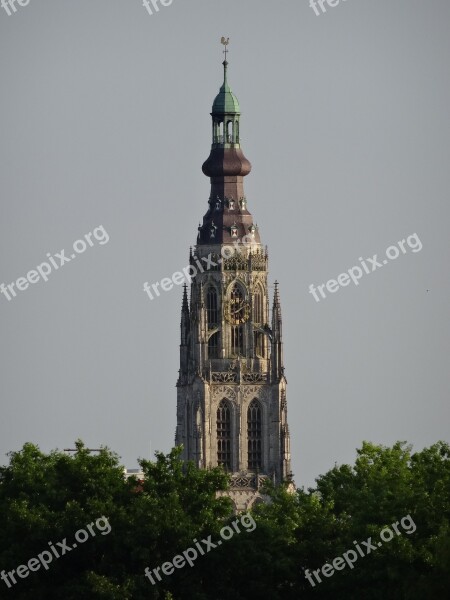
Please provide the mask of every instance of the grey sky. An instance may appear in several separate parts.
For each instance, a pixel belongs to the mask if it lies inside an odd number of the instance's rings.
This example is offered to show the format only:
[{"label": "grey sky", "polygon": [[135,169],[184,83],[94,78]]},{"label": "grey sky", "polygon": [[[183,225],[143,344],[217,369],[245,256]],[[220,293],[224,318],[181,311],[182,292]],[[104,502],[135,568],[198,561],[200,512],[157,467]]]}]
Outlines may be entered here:
[{"label": "grey sky", "polygon": [[[336,463],[352,461],[363,438],[388,445],[401,438],[418,448],[449,437],[449,216],[450,101],[449,36],[449,0],[348,0],[316,17],[307,0],[259,1],[177,0],[150,17],[140,0],[33,0],[11,17],[0,7],[0,192],[2,215],[0,226],[0,282],[10,283],[96,227],[103,224],[111,240],[93,247],[10,302],[0,295],[2,385],[1,390],[0,457],[31,440],[45,449],[70,447],[79,436],[92,448],[105,443],[120,454],[128,468],[157,448],[168,452],[174,440],[181,286],[151,302],[142,290],[143,281],[155,282],[184,267],[209,195],[209,181],[200,170],[210,148],[210,109],[222,78],[220,36],[230,36],[229,81],[242,106],[242,148],[254,167],[246,182],[247,200],[269,250],[270,281],[280,281],[293,467],[297,485],[307,485]],[[309,284],[321,284],[387,247],[416,232],[424,249],[403,256],[316,304],[308,291]]]}]

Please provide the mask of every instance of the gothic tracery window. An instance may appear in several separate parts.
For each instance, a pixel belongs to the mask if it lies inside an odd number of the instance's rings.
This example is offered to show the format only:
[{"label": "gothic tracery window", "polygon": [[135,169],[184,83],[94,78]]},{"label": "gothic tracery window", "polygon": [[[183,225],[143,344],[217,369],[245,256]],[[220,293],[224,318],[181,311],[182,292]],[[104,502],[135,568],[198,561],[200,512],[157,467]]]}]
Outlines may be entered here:
[{"label": "gothic tracery window", "polygon": [[253,298],[253,322],[256,324],[263,324],[263,297],[262,292],[260,287],[258,286],[255,291]]},{"label": "gothic tracery window", "polygon": [[218,325],[219,320],[217,291],[214,287],[210,286],[207,292],[207,315],[208,329]]},{"label": "gothic tracery window", "polygon": [[247,429],[248,451],[248,466],[249,470],[253,470],[260,469],[262,465],[262,425],[261,408],[259,403],[255,398],[250,404],[247,414]]},{"label": "gothic tracery window", "polygon": [[229,404],[224,398],[220,403],[217,412],[217,462],[227,470],[231,470],[231,414]]}]

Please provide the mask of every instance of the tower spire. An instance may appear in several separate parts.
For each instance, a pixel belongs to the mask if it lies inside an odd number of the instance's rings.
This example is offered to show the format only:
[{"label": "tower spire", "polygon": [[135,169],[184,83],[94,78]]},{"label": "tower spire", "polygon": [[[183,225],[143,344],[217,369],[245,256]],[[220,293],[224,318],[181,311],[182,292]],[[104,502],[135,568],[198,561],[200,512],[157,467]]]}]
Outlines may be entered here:
[{"label": "tower spire", "polygon": [[[212,120],[212,143],[209,157],[202,166],[203,173],[210,178],[211,186],[208,212],[204,215],[203,222],[199,229],[198,244],[211,244],[231,243],[236,239],[242,239],[247,235],[259,245],[260,241],[258,230],[254,227],[253,218],[248,210],[245,196],[243,178],[251,172],[251,165],[242,151],[240,141],[240,106],[238,100],[232,91],[228,82],[228,62],[225,57],[223,64],[224,70],[224,78],[223,83],[213,103],[211,114]],[[221,43],[225,48],[224,52],[227,57],[229,38],[221,37]]]},{"label": "tower spire", "polygon": [[279,285],[277,281],[275,281],[275,286],[272,313],[272,362],[273,376],[275,380],[279,380],[284,374],[283,354],[282,333],[282,322],[281,309],[278,286]]},{"label": "tower spire", "polygon": [[180,369],[177,387],[177,416],[176,445],[183,445],[183,460],[192,460],[204,469],[220,465],[230,472],[232,484],[226,494],[233,498],[237,512],[247,510],[257,497],[262,498],[261,482],[270,478],[279,483],[285,480],[290,472],[289,435],[286,404],[286,380],[283,367],[281,306],[277,282],[275,286],[271,321],[269,313],[268,256],[262,245],[258,229],[248,208],[244,190],[244,177],[250,173],[251,165],[244,155],[240,143],[240,105],[228,82],[228,38],[222,37],[221,42],[224,47],[223,80],[212,107],[212,141],[210,153],[202,168],[205,175],[210,178],[211,188],[207,210],[198,229],[197,243],[189,254],[189,264],[194,273],[189,281],[190,299],[186,287],[183,291],[181,318]]}]

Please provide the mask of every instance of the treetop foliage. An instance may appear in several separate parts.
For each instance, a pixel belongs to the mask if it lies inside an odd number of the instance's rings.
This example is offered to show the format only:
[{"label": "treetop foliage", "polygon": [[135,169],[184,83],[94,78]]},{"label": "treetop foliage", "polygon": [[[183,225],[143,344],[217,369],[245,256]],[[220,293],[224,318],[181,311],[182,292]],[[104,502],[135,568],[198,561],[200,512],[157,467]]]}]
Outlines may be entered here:
[{"label": "treetop foliage", "polygon": [[[201,470],[180,460],[180,447],[166,454],[156,452],[154,460],[140,460],[145,479],[126,478],[118,456],[106,447],[92,455],[78,439],[73,456],[56,450],[46,454],[29,442],[20,451],[9,453],[9,464],[0,468],[0,570],[9,573],[65,539],[70,551],[23,578],[15,576],[17,583],[9,588],[0,578],[0,598],[27,600],[98,600],[167,599],[178,600],[322,599],[339,600],[438,600],[450,597],[450,446],[442,441],[415,453],[406,442],[398,442],[389,448],[364,441],[353,465],[339,465],[317,478],[315,487],[290,492],[286,486],[267,485],[266,492],[271,502],[256,505],[252,513],[257,528],[234,533],[232,537],[197,559],[193,566],[186,565],[152,585],[143,570],[159,567],[194,545],[194,540],[221,540],[220,529],[236,520],[229,498],[217,496],[228,487],[228,475],[220,468]],[[399,533],[365,556],[358,556],[356,563],[326,576],[318,571],[321,581],[311,585],[304,573],[318,570],[370,538],[373,545],[396,522]],[[75,533],[89,526],[96,532],[74,548]],[[95,529],[95,523],[102,517],[110,524],[110,531]]]}]

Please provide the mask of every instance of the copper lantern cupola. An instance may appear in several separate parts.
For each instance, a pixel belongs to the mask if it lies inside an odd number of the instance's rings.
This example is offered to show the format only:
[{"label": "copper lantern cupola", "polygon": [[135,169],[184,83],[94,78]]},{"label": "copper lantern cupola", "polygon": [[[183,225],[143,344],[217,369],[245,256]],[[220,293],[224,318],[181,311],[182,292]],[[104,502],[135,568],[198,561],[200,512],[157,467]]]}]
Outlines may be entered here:
[{"label": "copper lantern cupola", "polygon": [[[225,59],[223,63],[224,71],[224,81],[214,101],[211,114],[212,120],[212,141],[210,155],[201,168],[203,173],[211,179],[211,192],[209,202],[209,209],[203,219],[203,223],[199,229],[198,244],[210,244],[212,240],[211,231],[215,232],[213,239],[215,243],[225,243],[237,238],[240,239],[249,234],[249,230],[253,225],[253,219],[248,209],[244,191],[243,178],[251,172],[251,164],[242,151],[240,143],[240,106],[228,83],[228,63]],[[254,240],[260,242],[256,229]]]}]

